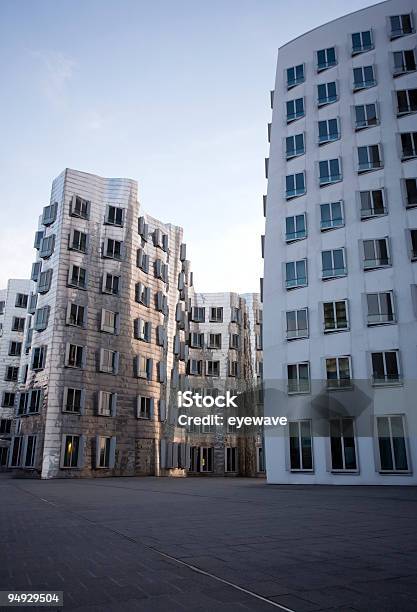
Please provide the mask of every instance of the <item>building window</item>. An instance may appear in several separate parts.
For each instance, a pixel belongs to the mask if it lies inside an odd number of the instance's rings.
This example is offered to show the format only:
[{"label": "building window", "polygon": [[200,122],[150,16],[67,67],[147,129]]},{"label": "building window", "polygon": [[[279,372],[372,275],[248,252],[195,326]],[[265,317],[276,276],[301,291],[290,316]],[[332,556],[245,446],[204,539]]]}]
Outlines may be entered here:
[{"label": "building window", "polygon": [[416,60],[414,50],[410,49],[411,50],[405,50],[397,51],[393,52],[393,64],[394,62],[393,75],[394,77],[402,75],[407,73],[416,71]]},{"label": "building window", "polygon": [[287,83],[287,88],[288,90],[303,82],[304,82],[305,78],[304,73],[304,63],[296,66],[292,67],[286,69]]},{"label": "building window", "polygon": [[323,302],[324,333],[339,331],[345,331],[349,329],[348,311],[347,300],[339,300],[341,301]]},{"label": "building window", "polygon": [[61,460],[61,468],[77,468],[81,467],[81,457],[82,451],[81,436],[77,435],[64,435],[63,438]]},{"label": "building window", "polygon": [[289,435],[290,457],[290,467],[291,471],[313,471],[312,441],[311,428],[311,421],[307,420],[289,422]]},{"label": "building window", "polygon": [[36,292],[34,293],[31,292],[29,299],[28,308],[28,314],[35,314],[36,310],[38,296]]},{"label": "building window", "polygon": [[114,374],[114,375],[118,373],[119,359],[119,353],[113,350],[101,348],[100,352],[99,371],[106,373]]},{"label": "building window", "polygon": [[351,388],[351,358],[348,356],[343,356],[341,357],[334,357],[325,359],[326,368],[327,388],[330,389]]},{"label": "building window", "polygon": [[307,286],[308,282],[307,273],[307,259],[292,262],[288,262],[285,264],[286,280],[286,289],[292,289]]},{"label": "building window", "polygon": [[203,367],[202,363],[203,364],[202,360],[192,359],[191,358],[188,362],[187,367],[189,375],[202,376]]},{"label": "building window", "polygon": [[301,133],[296,135],[286,137],[286,159],[288,160],[295,157],[305,154],[304,133]]},{"label": "building window", "polygon": [[141,283],[136,283],[135,288],[135,300],[136,302],[148,307],[150,306],[150,288]]},{"label": "building window", "polygon": [[210,316],[209,320],[210,322],[221,323],[223,320],[223,308],[221,307],[211,307],[210,310]]},{"label": "building window", "polygon": [[214,451],[213,447],[197,447],[193,446],[190,450],[190,472],[213,472],[213,461]]},{"label": "building window", "polygon": [[87,270],[81,267],[75,265],[71,265],[69,270],[68,281],[68,286],[77,288],[82,289],[86,289],[87,285]]},{"label": "building window", "polygon": [[23,446],[24,446],[24,436],[14,436],[11,448],[11,453],[9,467],[19,467],[21,466]]},{"label": "building window", "polygon": [[47,345],[41,345],[43,346],[36,347],[32,349],[32,356],[31,369],[36,371],[44,369],[46,361]]},{"label": "building window", "polygon": [[231,333],[229,339],[229,346],[231,349],[238,350],[240,349],[240,336],[237,334]]},{"label": "building window", "polygon": [[21,355],[22,347],[22,342],[15,341],[11,341],[9,344],[9,348],[8,355],[16,357]]},{"label": "building window", "polygon": [[361,221],[385,215],[387,214],[387,209],[385,205],[384,189],[375,189],[377,190],[363,191],[359,192]]},{"label": "building window", "polygon": [[417,132],[412,132],[408,133],[400,133],[401,143],[401,150],[402,148],[401,157],[402,161],[404,161],[415,158],[417,157]]},{"label": "building window", "polygon": [[134,337],[139,340],[147,342],[151,342],[152,326],[151,322],[145,320],[141,318],[135,319],[134,328]]},{"label": "building window", "polygon": [[417,260],[417,229],[410,229],[409,231],[408,229],[409,235],[410,249],[411,261],[413,261]]},{"label": "building window", "polygon": [[42,224],[46,226],[53,224],[55,221],[57,216],[57,212],[58,204],[56,203],[51,204],[51,205],[44,207],[43,211],[42,220]]},{"label": "building window", "polygon": [[98,415],[101,416],[112,417],[116,416],[117,394],[112,392],[104,391],[99,391],[98,398]]},{"label": "building window", "polygon": [[389,238],[380,238],[382,239],[363,240],[364,264],[364,270],[370,270],[381,267],[391,266],[391,262],[389,244]]},{"label": "building window", "polygon": [[5,310],[5,302],[6,301],[2,300],[0,302],[0,315],[3,315]]},{"label": "building window", "polygon": [[122,208],[110,205],[107,205],[105,220],[105,224],[121,227],[123,226],[124,218],[124,209]]},{"label": "building window", "polygon": [[101,322],[100,331],[112,334],[118,334],[120,325],[120,317],[119,313],[105,309],[101,309]]},{"label": "building window", "polygon": [[356,91],[372,87],[376,85],[376,81],[374,72],[374,68],[371,64],[370,66],[364,66],[356,68],[353,68],[353,90]]},{"label": "building window", "polygon": [[153,409],[154,399],[150,397],[144,396],[137,396],[137,419],[150,419],[153,413]]},{"label": "building window", "polygon": [[374,126],[379,124],[379,119],[377,106],[376,102],[372,103],[364,104],[354,106],[354,110],[355,128],[357,131]]},{"label": "building window", "polygon": [[339,119],[335,118],[331,119],[323,120],[318,122],[318,144],[321,145],[340,139]]},{"label": "building window", "polygon": [[137,267],[147,274],[149,273],[149,257],[150,256],[145,253],[143,248],[139,248],[138,250],[137,248],[137,259],[136,263]]},{"label": "building window", "polygon": [[334,159],[326,160],[319,162],[319,183],[320,187],[322,187],[342,180],[341,163],[339,157]]},{"label": "building window", "polygon": [[142,216],[138,218],[138,233],[145,242],[148,240],[148,225],[145,221],[145,217]]},{"label": "building window", "polygon": [[308,323],[308,311],[307,307],[302,309],[296,310],[286,312],[286,336],[287,340],[290,340],[304,338],[308,338],[309,334]]},{"label": "building window", "polygon": [[34,262],[32,265],[31,276],[31,280],[34,280],[32,281],[37,282],[38,281],[42,266],[42,262],[38,261],[39,262]]},{"label": "building window", "polygon": [[361,146],[357,148],[358,154],[358,173],[367,172],[373,170],[377,170],[383,167],[381,148],[380,144],[373,145]]},{"label": "building window", "polygon": [[119,275],[115,275],[110,273],[105,273],[103,277],[102,288],[102,293],[114,295],[119,295],[120,291],[120,281],[121,277]]},{"label": "building window", "polygon": [[306,218],[305,213],[289,217],[286,217],[286,242],[289,243],[294,241],[303,239],[307,237]]},{"label": "building window", "polygon": [[63,402],[63,412],[69,412],[75,414],[81,414],[83,410],[84,406],[84,392],[82,389],[65,387],[64,389]]},{"label": "building window", "polygon": [[15,303],[15,307],[20,308],[27,308],[28,302],[28,296],[27,294],[17,293],[16,296]]},{"label": "building window", "polygon": [[376,352],[371,353],[372,369],[372,376],[373,384],[380,385],[396,383],[400,383],[399,351],[395,350],[390,351]]},{"label": "building window", "polygon": [[286,199],[289,199],[306,194],[305,173],[303,172],[289,175],[286,176]]},{"label": "building window", "polygon": [[207,360],[206,365],[206,375],[209,376],[216,377],[220,376],[220,361],[216,360]]},{"label": "building window", "polygon": [[390,38],[392,39],[401,37],[412,33],[415,31],[412,16],[412,14],[405,14],[401,15],[389,16],[390,26]]},{"label": "building window", "polygon": [[337,64],[335,47],[329,47],[331,48],[324,49],[317,51],[317,72],[320,72],[336,65]]},{"label": "building window", "polygon": [[86,253],[87,249],[87,234],[78,230],[74,229],[70,232],[69,243],[69,249],[77,251],[82,253]]},{"label": "building window", "polygon": [[407,208],[411,208],[417,206],[417,178],[407,178],[409,179],[404,179],[403,188],[405,196],[406,206]]},{"label": "building window", "polygon": [[325,231],[338,228],[344,226],[344,217],[343,204],[340,200],[336,202],[325,203],[320,205],[320,214],[321,218],[320,223],[320,227],[321,231]]},{"label": "building window", "polygon": [[35,249],[39,250],[44,236],[45,232],[44,230],[39,230],[35,232],[34,247]]},{"label": "building window", "polygon": [[354,429],[354,420],[349,418],[330,419],[330,437],[331,459],[331,465],[332,471],[357,471],[356,447]]},{"label": "building window", "polygon": [[66,322],[67,325],[76,326],[81,328],[85,326],[86,320],[86,307],[75,303],[69,303],[67,307]]},{"label": "building window", "polygon": [[191,313],[191,320],[194,322],[204,322],[205,320],[205,308],[203,307],[193,307]]},{"label": "building window", "polygon": [[229,360],[228,365],[228,375],[231,377],[238,377],[240,372],[239,367],[239,363],[235,360]]},{"label": "building window", "polygon": [[153,359],[140,355],[136,357],[135,363],[136,371],[136,376],[139,378],[145,379],[149,381],[152,379],[153,363]]},{"label": "building window", "polygon": [[89,219],[89,214],[91,202],[80,197],[74,194],[71,199],[70,206],[70,216],[71,216],[83,219]]},{"label": "building window", "polygon": [[317,85],[317,95],[318,93],[317,103],[319,107],[333,103],[337,101],[338,99],[336,82],[330,82]]},{"label": "building window", "polygon": [[122,241],[117,240],[108,238],[106,238],[103,245],[103,257],[118,260],[122,260],[122,255],[123,245]]},{"label": "building window", "polygon": [[287,123],[292,122],[300,118],[305,116],[304,103],[304,98],[300,98],[296,99],[290,100],[286,102],[286,117]]},{"label": "building window", "polygon": [[343,248],[330,250],[322,251],[322,279],[326,280],[328,279],[341,277],[347,275],[347,271],[345,259],[345,249]]},{"label": "building window", "polygon": [[265,457],[264,448],[262,447],[257,447],[257,472],[265,472]]},{"label": "building window", "polygon": [[47,328],[49,319],[50,309],[50,305],[45,306],[37,309],[34,318],[33,329],[39,332],[43,331]]},{"label": "building window", "polygon": [[362,32],[352,33],[351,37],[352,41],[352,56],[355,55],[366,52],[374,48],[373,41],[372,32],[371,30],[367,30]]},{"label": "building window", "polygon": [[237,447],[226,447],[225,452],[225,472],[238,472],[238,451]]},{"label": "building window", "polygon": [[24,330],[25,322],[25,318],[21,317],[13,317],[11,331],[22,333]]},{"label": "building window", "polygon": [[366,295],[367,311],[367,325],[369,326],[396,322],[396,318],[394,304],[394,297],[392,291],[385,292],[369,293]]},{"label": "building window", "polygon": [[190,347],[193,348],[203,348],[204,346],[204,333],[195,332],[191,332],[189,338]]},{"label": "building window", "polygon": [[84,346],[67,343],[66,347],[65,360],[65,366],[73,368],[83,368],[85,364],[85,352],[86,350]]},{"label": "building window", "polygon": [[310,393],[310,369],[309,362],[303,362],[301,363],[291,364],[287,365],[288,390],[288,394]]},{"label": "building window", "polygon": [[11,428],[12,420],[10,419],[0,419],[0,434],[10,434],[11,432]]},{"label": "building window", "polygon": [[17,382],[18,378],[19,368],[14,366],[6,366],[5,376],[5,380],[9,382]]},{"label": "building window", "polygon": [[15,404],[16,394],[12,392],[5,392],[3,393],[2,402],[2,407],[14,407]]},{"label": "building window", "polygon": [[105,468],[110,469],[114,468],[115,460],[116,437],[112,437],[102,436],[96,435],[96,457],[95,464],[96,468]]},{"label": "building window", "polygon": [[405,435],[404,418],[401,414],[394,416],[382,416],[376,418],[380,467],[380,472],[406,472],[409,470]]},{"label": "building window", "polygon": [[43,397],[43,393],[42,389],[33,389],[28,392],[28,398],[26,408],[26,414],[35,414],[39,413],[41,408]]},{"label": "building window", "polygon": [[38,293],[43,294],[47,293],[51,287],[51,283],[53,274],[53,270],[51,269],[47,269],[47,270],[40,272],[39,278],[37,284],[37,289]]},{"label": "building window", "polygon": [[54,234],[43,238],[41,244],[39,252],[39,256],[44,259],[49,258],[52,254],[54,250],[55,242],[55,236]]},{"label": "building window", "polygon": [[221,349],[222,343],[222,335],[218,333],[209,333],[208,336],[208,343],[207,348],[212,349]]},{"label": "building window", "polygon": [[396,92],[397,102],[397,116],[407,115],[408,114],[417,112],[417,89],[408,89],[406,90],[400,90]]}]

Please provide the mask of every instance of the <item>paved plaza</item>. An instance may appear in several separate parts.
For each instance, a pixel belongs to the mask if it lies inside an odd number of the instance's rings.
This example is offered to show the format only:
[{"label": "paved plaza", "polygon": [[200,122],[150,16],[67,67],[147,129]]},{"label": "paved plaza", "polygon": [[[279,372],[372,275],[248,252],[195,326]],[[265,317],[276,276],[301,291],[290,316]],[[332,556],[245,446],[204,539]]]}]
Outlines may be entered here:
[{"label": "paved plaza", "polygon": [[232,478],[127,478],[41,481],[12,479],[4,474],[0,479],[0,589],[64,591],[64,610],[91,611],[167,611],[230,612],[286,610],[305,612],[324,610],[416,612],[417,603],[417,489],[405,487],[342,487],[268,486],[263,480]]}]

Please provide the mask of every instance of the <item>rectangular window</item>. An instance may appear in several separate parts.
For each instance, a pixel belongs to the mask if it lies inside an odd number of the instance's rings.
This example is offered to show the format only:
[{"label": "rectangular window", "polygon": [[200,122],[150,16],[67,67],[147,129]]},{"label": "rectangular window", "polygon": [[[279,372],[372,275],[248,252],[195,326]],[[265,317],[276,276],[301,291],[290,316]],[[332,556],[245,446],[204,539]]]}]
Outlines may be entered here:
[{"label": "rectangular window", "polygon": [[383,167],[381,148],[380,144],[373,145],[361,146],[357,148],[358,154],[358,173],[367,172],[373,170],[377,170]]},{"label": "rectangular window", "polygon": [[309,334],[308,325],[308,308],[304,308],[299,310],[287,311],[286,314],[286,336],[287,340],[290,340],[304,338],[308,338]]},{"label": "rectangular window", "polygon": [[113,295],[119,295],[120,291],[120,282],[121,278],[119,275],[115,275],[110,273],[105,273],[103,277],[102,289],[102,293]]},{"label": "rectangular window", "polygon": [[17,382],[18,378],[19,368],[14,366],[6,366],[5,376],[5,380],[9,382]]},{"label": "rectangular window", "polygon": [[91,202],[80,197],[74,194],[71,199],[70,206],[70,216],[71,216],[83,219],[89,219],[89,214]]},{"label": "rectangular window", "polygon": [[72,229],[69,238],[69,249],[77,251],[82,253],[86,253],[87,249],[87,234],[78,230]]},{"label": "rectangular window", "polygon": [[202,376],[203,365],[201,364],[204,363],[200,360],[194,359],[190,359],[188,362],[188,371],[189,375]]},{"label": "rectangular window", "polygon": [[319,107],[333,103],[338,100],[337,87],[336,82],[327,82],[329,83],[317,84],[317,103]]},{"label": "rectangular window", "polygon": [[320,205],[320,214],[321,218],[320,223],[320,227],[321,231],[324,231],[338,228],[344,226],[344,215],[343,204],[340,200],[336,202],[325,203]]},{"label": "rectangular window", "polygon": [[305,154],[304,133],[301,133],[296,135],[286,137],[286,156],[287,160]]},{"label": "rectangular window", "polygon": [[48,326],[50,310],[50,305],[45,306],[37,309],[35,313],[33,325],[33,329],[39,332],[44,331]]},{"label": "rectangular window", "polygon": [[96,465],[97,468],[109,468],[113,467],[114,463],[114,459],[111,458],[114,453],[113,442],[115,438],[103,436],[97,436],[96,439],[97,448]]},{"label": "rectangular window", "polygon": [[417,156],[417,132],[412,132],[408,133],[400,133],[401,143],[401,147],[402,151],[401,156],[402,161],[407,161],[405,160],[416,158]]},{"label": "rectangular window", "polygon": [[323,120],[318,122],[318,141],[319,145],[321,145],[340,139],[339,121],[336,117],[332,119]]},{"label": "rectangular window", "polygon": [[307,420],[303,420],[301,421],[297,421],[289,422],[289,434],[290,456],[290,467],[291,471],[313,471],[312,441],[311,428],[311,421]]},{"label": "rectangular window", "polygon": [[225,452],[225,472],[238,472],[238,447],[226,447]]},{"label": "rectangular window", "polygon": [[286,102],[286,117],[287,123],[292,122],[300,118],[305,116],[304,103],[304,98],[300,98],[296,99],[290,100]]},{"label": "rectangular window", "polygon": [[52,204],[44,207],[43,211],[42,220],[42,224],[46,226],[48,226],[54,223],[56,219],[57,215],[57,210],[58,206],[57,202]]},{"label": "rectangular window", "polygon": [[320,72],[336,65],[337,63],[335,47],[329,47],[331,48],[324,49],[317,51],[317,72]]},{"label": "rectangular window", "polygon": [[145,221],[145,217],[142,216],[138,218],[138,233],[145,242],[148,240],[148,225]]},{"label": "rectangular window", "polygon": [[37,282],[38,281],[42,266],[42,262],[38,261],[39,262],[34,262],[32,265],[31,276],[31,280],[34,280],[32,281]]},{"label": "rectangular window", "polygon": [[287,89],[290,89],[301,83],[305,81],[304,70],[304,63],[296,66],[292,67],[286,69],[287,85]]},{"label": "rectangular window", "polygon": [[309,362],[303,362],[301,363],[291,364],[287,365],[288,390],[288,394],[310,393],[310,371]]},{"label": "rectangular window", "polygon": [[12,443],[10,459],[9,467],[20,467],[21,465],[23,448],[24,444],[23,442],[24,438],[23,436],[15,436]]},{"label": "rectangular window", "polygon": [[100,372],[103,372],[113,374],[117,374],[118,370],[119,358],[119,352],[109,349],[104,349],[103,347],[100,351],[100,357],[99,368]]},{"label": "rectangular window", "polygon": [[16,296],[15,303],[15,307],[20,308],[27,308],[28,302],[28,296],[27,294],[17,293]]},{"label": "rectangular window", "polygon": [[398,51],[393,52],[393,64],[394,62],[393,75],[394,77],[411,72],[414,72],[416,69],[416,61],[415,54],[413,48],[408,50],[404,50]]},{"label": "rectangular window", "polygon": [[342,180],[342,176],[340,158],[325,160],[319,162],[319,183],[320,187],[322,187]]},{"label": "rectangular window", "polygon": [[105,309],[101,309],[101,324],[100,331],[112,334],[117,334],[119,330],[119,317],[120,317],[119,313]]},{"label": "rectangular window", "polygon": [[216,377],[220,376],[220,361],[216,360],[217,361],[209,360],[206,363],[206,375]]},{"label": "rectangular window", "polygon": [[6,301],[2,300],[0,302],[0,315],[3,315],[5,310],[5,302]]},{"label": "rectangular window", "polygon": [[375,189],[377,190],[363,191],[359,192],[361,220],[365,220],[380,216],[387,215],[387,209],[385,205],[384,189]]},{"label": "rectangular window", "polygon": [[98,400],[98,415],[101,416],[112,417],[116,416],[117,394],[112,392],[104,391],[99,391]]},{"label": "rectangular window", "polygon": [[229,360],[228,365],[228,375],[232,377],[236,377],[239,376],[239,363],[235,360]]},{"label": "rectangular window", "polygon": [[349,329],[348,311],[347,300],[340,300],[342,301],[323,302],[324,333],[339,331],[345,331]]},{"label": "rectangular window", "polygon": [[80,436],[78,435],[63,435],[63,456],[61,466],[63,468],[76,468],[80,466],[80,449],[81,451]]},{"label": "rectangular window", "polygon": [[0,419],[0,434],[10,434],[11,432],[11,428],[12,420],[10,419]]},{"label": "rectangular window", "polygon": [[210,316],[209,321],[211,322],[215,322],[219,323],[223,321],[223,308],[221,307],[211,307],[210,310]]},{"label": "rectangular window", "polygon": [[191,349],[192,348],[203,348],[204,346],[204,333],[195,332],[191,332],[190,335],[189,340]]},{"label": "rectangular window", "polygon": [[15,404],[16,394],[12,392],[5,392],[3,393],[2,402],[2,407],[14,407]]},{"label": "rectangular window", "polygon": [[308,282],[307,273],[307,259],[292,262],[288,262],[285,264],[286,278],[286,289],[292,289],[307,286]]},{"label": "rectangular window", "polygon": [[193,307],[191,313],[191,320],[194,322],[204,322],[205,320],[205,308],[203,307]]},{"label": "rectangular window", "polygon": [[39,230],[35,232],[34,247],[35,249],[39,250],[44,236],[45,232],[44,230]]},{"label": "rectangular window", "polygon": [[140,355],[136,357],[135,365],[136,369],[136,377],[141,378],[148,380],[148,381],[152,379],[153,365],[153,359]]},{"label": "rectangular window", "polygon": [[103,245],[103,257],[118,260],[122,260],[122,255],[123,245],[122,241],[116,240],[114,239],[106,238]]},{"label": "rectangular window", "polygon": [[84,401],[84,393],[82,389],[76,388],[72,388],[67,387],[64,388],[63,405],[63,412],[69,412],[75,414],[81,414],[83,409]]},{"label": "rectangular window", "polygon": [[417,229],[410,229],[409,232],[409,238],[411,250],[411,260],[413,261],[417,260]]},{"label": "rectangular window", "polygon": [[376,418],[380,467],[380,472],[408,472],[408,461],[404,422],[404,418],[401,414],[394,416],[382,416]]},{"label": "rectangular window", "polygon": [[11,331],[13,331],[21,333],[24,331],[25,323],[25,318],[21,317],[16,317],[15,315],[12,320],[12,324]]},{"label": "rectangular window", "polygon": [[151,342],[152,326],[151,322],[145,320],[141,318],[135,319],[134,328],[134,337],[139,340],[147,342]]},{"label": "rectangular window", "polygon": [[412,16],[412,14],[405,14],[401,15],[389,16],[390,28],[390,35],[391,39],[398,38],[412,33],[415,31]]},{"label": "rectangular window", "polygon": [[396,318],[395,313],[393,292],[391,291],[385,292],[369,293],[366,295],[367,311],[367,325],[370,326],[395,322]]},{"label": "rectangular window", "polygon": [[347,270],[345,258],[345,249],[343,248],[330,250],[322,251],[322,279],[326,280],[327,279],[335,278],[347,275]]},{"label": "rectangular window", "polygon": [[409,208],[417,206],[417,178],[409,178],[404,180],[404,190],[406,202],[406,207]]},{"label": "rectangular window", "polygon": [[137,419],[151,419],[152,410],[153,398],[144,396],[138,396],[137,401]]},{"label": "rectangular window", "polygon": [[51,287],[51,283],[53,274],[53,268],[40,272],[39,278],[37,284],[37,289],[38,293],[43,294],[47,293]]},{"label": "rectangular window", "polygon": [[21,355],[22,347],[22,342],[15,341],[11,341],[9,344],[9,348],[8,355],[16,357]]},{"label": "rectangular window", "polygon": [[372,369],[372,380],[375,385],[380,385],[396,383],[400,383],[399,352],[395,350],[391,351],[375,352],[371,353]]},{"label": "rectangular window", "polygon": [[147,274],[148,274],[149,270],[149,257],[150,256],[145,253],[143,248],[139,248],[138,250],[137,248],[137,258],[136,263],[137,267]]},{"label": "rectangular window", "polygon": [[54,250],[55,242],[55,235],[53,234],[51,235],[43,238],[41,244],[39,252],[39,256],[44,259],[49,258],[52,254]]},{"label": "rectangular window", "polygon": [[84,346],[67,343],[66,347],[65,362],[65,367],[78,368],[83,368],[85,359],[85,348]]},{"label": "rectangular window", "polygon": [[68,281],[68,286],[77,288],[82,289],[86,289],[87,285],[87,270],[81,267],[75,265],[71,265],[69,270]]},{"label": "rectangular window", "polygon": [[370,270],[381,267],[391,266],[391,261],[389,245],[389,238],[380,238],[382,239],[365,240],[363,241],[364,261],[364,270]]},{"label": "rectangular window", "polygon": [[257,447],[257,472],[265,472],[265,461],[264,448],[262,447]]},{"label": "rectangular window", "polygon": [[150,306],[150,288],[141,283],[136,283],[135,288],[135,300],[136,302],[148,307]]},{"label": "rectangular window", "polygon": [[36,310],[38,295],[36,292],[32,293],[32,291],[29,298],[28,309],[28,313],[33,315],[34,313],[35,315]]},{"label": "rectangular window", "polygon": [[376,102],[372,103],[364,104],[354,106],[354,110],[355,128],[357,131],[374,126],[379,124],[379,119],[377,106]]},{"label": "rectangular window", "polygon": [[222,343],[222,335],[218,333],[209,333],[208,336],[208,344],[207,348],[212,349],[221,349]]},{"label": "rectangular window", "polygon": [[306,194],[305,173],[303,172],[289,175],[286,176],[286,199],[289,199]]},{"label": "rectangular window", "polygon": [[105,224],[121,227],[123,226],[124,218],[124,209],[122,208],[110,205],[107,205],[105,220]]},{"label": "rectangular window", "polygon": [[286,242],[289,243],[294,241],[303,239],[307,237],[306,218],[305,212],[303,214],[292,216],[286,218]]},{"label": "rectangular window", "polygon": [[352,41],[352,56],[355,55],[366,52],[374,48],[373,42],[372,31],[370,30],[360,32],[352,33],[351,37]]},{"label": "rectangular window", "polygon": [[36,347],[32,349],[32,354],[31,369],[35,371],[44,369],[46,361],[47,345],[41,345],[43,346]]},{"label": "rectangular window", "polygon": [[417,89],[408,89],[406,90],[400,90],[396,92],[397,102],[397,116],[407,115],[408,114],[417,112]]},{"label": "rectangular window", "polygon": [[28,414],[36,414],[40,412],[42,404],[43,394],[42,389],[32,389],[28,395],[27,407],[26,412]]},{"label": "rectangular window", "polygon": [[376,82],[374,68],[371,64],[370,66],[365,66],[353,68],[353,91],[356,91],[372,87],[376,85]]},{"label": "rectangular window", "polygon": [[240,338],[238,334],[231,333],[229,339],[229,346],[231,349],[238,350],[240,349]]},{"label": "rectangular window", "polygon": [[213,472],[213,463],[214,449],[211,447],[200,447],[200,472]]},{"label": "rectangular window", "polygon": [[79,327],[84,327],[86,322],[86,307],[75,303],[69,303],[67,307],[66,324],[69,325]]},{"label": "rectangular window", "polygon": [[330,419],[330,437],[331,459],[331,467],[332,471],[357,471],[356,447],[354,429],[354,420],[349,418]]},{"label": "rectangular window", "polygon": [[344,356],[340,357],[334,357],[325,359],[326,367],[327,389],[333,389],[347,388],[351,387],[351,360],[350,356]]}]

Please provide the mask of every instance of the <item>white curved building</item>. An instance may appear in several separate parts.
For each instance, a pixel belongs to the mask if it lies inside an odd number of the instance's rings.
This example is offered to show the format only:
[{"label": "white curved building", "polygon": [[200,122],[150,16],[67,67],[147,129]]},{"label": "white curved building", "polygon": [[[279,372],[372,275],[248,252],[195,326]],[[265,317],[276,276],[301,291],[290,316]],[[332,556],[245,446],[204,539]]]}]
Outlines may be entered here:
[{"label": "white curved building", "polygon": [[[330,22],[303,35],[279,48],[270,137],[270,155],[267,165],[268,183],[264,247],[265,267],[263,287],[264,315],[264,375],[267,387],[281,389],[281,401],[271,391],[266,398],[266,414],[282,414],[285,406],[291,422],[285,430],[266,431],[266,454],[268,483],[371,484],[417,484],[417,137],[416,6],[414,0],[389,0]],[[323,399],[343,405],[343,409],[323,412]],[[317,393],[321,398],[321,407],[317,409]]]}]

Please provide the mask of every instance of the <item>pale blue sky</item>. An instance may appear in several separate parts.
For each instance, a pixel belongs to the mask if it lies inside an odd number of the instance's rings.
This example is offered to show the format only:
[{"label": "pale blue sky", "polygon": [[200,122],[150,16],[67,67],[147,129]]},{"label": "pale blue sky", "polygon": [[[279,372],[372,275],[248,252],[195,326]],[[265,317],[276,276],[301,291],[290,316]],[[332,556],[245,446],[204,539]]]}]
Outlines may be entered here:
[{"label": "pale blue sky", "polygon": [[365,0],[207,0],[0,0],[0,124],[0,288],[10,277],[28,277],[33,256],[33,237],[41,207],[48,203],[51,180],[67,166],[105,176],[125,176],[139,181],[140,199],[146,211],[162,220],[183,226],[197,291],[257,291],[262,267],[260,255],[260,235],[263,231],[262,196],[266,188],[263,159],[268,155],[267,124],[270,119],[269,90],[273,88],[278,47],[298,35],[325,22],[375,2]]}]

